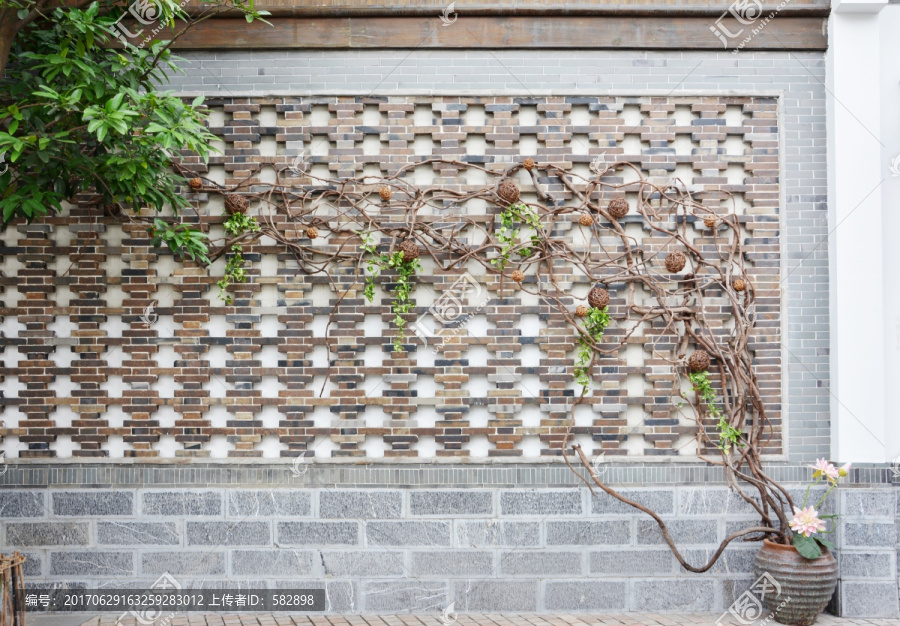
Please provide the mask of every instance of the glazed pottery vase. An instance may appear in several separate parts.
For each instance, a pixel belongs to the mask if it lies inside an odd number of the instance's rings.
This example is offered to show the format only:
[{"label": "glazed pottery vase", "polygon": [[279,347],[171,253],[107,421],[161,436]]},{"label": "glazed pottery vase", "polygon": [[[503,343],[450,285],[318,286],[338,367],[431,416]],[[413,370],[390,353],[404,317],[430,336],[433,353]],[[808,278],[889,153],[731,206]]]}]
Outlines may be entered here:
[{"label": "glazed pottery vase", "polygon": [[769,610],[773,612],[775,621],[794,626],[810,626],[824,609],[832,597],[837,581],[837,564],[832,552],[823,547],[823,555],[816,559],[806,559],[792,546],[774,543],[765,539],[755,561],[755,572],[757,579],[757,587],[763,586],[765,593],[755,590]]}]

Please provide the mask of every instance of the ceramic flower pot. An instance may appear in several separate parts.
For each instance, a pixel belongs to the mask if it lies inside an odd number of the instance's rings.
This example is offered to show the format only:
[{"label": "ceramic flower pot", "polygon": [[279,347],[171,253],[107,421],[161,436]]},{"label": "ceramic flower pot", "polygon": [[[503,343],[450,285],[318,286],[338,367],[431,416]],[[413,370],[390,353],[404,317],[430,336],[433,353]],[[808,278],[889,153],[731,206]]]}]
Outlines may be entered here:
[{"label": "ceramic flower pot", "polygon": [[793,546],[777,544],[765,539],[763,545],[755,560],[755,572],[758,579],[768,574],[773,581],[768,592],[762,598],[769,610],[773,612],[775,621],[794,626],[810,626],[824,609],[831,598],[835,588],[838,574],[836,561],[831,552],[824,548],[822,556],[812,560],[802,557]]}]

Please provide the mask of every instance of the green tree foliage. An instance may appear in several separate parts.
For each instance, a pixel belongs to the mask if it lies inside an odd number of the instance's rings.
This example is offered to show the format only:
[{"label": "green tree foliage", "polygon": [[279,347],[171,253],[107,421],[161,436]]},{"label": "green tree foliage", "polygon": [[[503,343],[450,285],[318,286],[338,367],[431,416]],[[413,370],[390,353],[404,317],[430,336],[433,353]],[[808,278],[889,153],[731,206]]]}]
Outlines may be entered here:
[{"label": "green tree foliage", "polygon": [[[178,69],[168,41],[128,40],[116,26],[126,8],[107,0],[56,8],[47,0],[0,0],[0,68],[7,70],[0,86],[0,154],[4,155],[5,171],[0,177],[0,213],[4,224],[21,217],[31,222],[62,209],[62,203],[83,192],[95,192],[97,205],[118,205],[159,213],[170,210],[175,216],[189,204],[176,189],[186,181],[172,169],[172,160],[179,150],[190,150],[208,159],[214,137],[204,126],[205,114],[200,97],[189,103],[157,87]],[[156,17],[154,24],[178,36],[197,23],[227,9],[243,11],[249,22],[260,17],[251,4],[229,0],[215,0],[191,16],[172,0],[143,0],[144,17]],[[170,220],[147,223],[156,241],[168,245],[178,255],[205,262],[207,249],[198,232],[169,225]]]}]

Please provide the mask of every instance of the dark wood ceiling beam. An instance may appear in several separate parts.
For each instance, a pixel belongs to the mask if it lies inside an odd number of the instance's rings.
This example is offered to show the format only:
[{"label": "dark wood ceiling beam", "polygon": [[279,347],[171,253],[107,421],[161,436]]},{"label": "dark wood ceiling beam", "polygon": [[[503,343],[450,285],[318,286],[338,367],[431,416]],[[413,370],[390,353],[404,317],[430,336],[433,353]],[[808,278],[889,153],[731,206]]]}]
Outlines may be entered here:
[{"label": "dark wood ceiling beam", "polygon": [[[715,19],[728,11],[731,3],[719,5],[696,6],[644,3],[606,5],[578,2],[559,4],[536,3],[527,5],[496,3],[468,6],[457,0],[454,4],[453,13],[469,17],[552,17],[556,16],[575,17],[711,17]],[[295,3],[284,4],[267,0],[256,2],[256,9],[268,11],[273,17],[327,18],[348,17],[389,17],[394,18],[417,17],[437,17],[449,6],[445,0],[430,6],[424,2],[419,6],[399,6],[331,5],[299,6]],[[768,14],[776,9],[781,17],[827,17],[830,13],[829,2],[797,3],[792,2],[778,9],[779,1],[762,2],[762,14]],[[201,11],[203,6],[190,3],[184,7],[189,14]],[[234,14],[240,16],[236,9]]]},{"label": "dark wood ceiling beam", "polygon": [[742,35],[731,40],[727,49],[710,29],[716,20],[707,17],[657,17],[621,16],[599,17],[555,16],[538,18],[521,16],[472,17],[459,15],[455,22],[446,26],[436,17],[378,17],[356,18],[327,17],[317,18],[275,17],[271,19],[272,26],[257,22],[248,25],[243,19],[215,18],[196,24],[175,44],[178,49],[357,49],[389,48],[458,49],[486,48],[551,49],[695,49],[727,51],[738,45],[755,27],[759,30],[744,46],[744,50],[823,50],[827,48],[826,17],[793,17],[780,14],[758,28],[765,15],[752,26],[743,26],[733,19],[723,21],[729,32],[736,33],[743,28]]}]

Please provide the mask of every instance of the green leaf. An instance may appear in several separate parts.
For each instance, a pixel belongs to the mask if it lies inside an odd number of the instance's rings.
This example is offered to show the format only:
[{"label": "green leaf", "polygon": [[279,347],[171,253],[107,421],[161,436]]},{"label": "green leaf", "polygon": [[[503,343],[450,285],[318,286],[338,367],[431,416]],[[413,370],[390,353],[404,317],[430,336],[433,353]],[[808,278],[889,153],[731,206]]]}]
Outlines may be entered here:
[{"label": "green leaf", "polygon": [[111,108],[116,110],[120,108],[125,95],[124,93],[119,93],[110,100],[109,104]]},{"label": "green leaf", "polygon": [[807,559],[813,560],[822,556],[822,552],[816,540],[811,537],[807,537],[796,532],[793,536],[793,545],[798,551],[800,555]]},{"label": "green leaf", "polygon": [[32,91],[32,95],[40,98],[46,98],[50,99],[55,100],[59,98],[59,94],[54,91],[48,87],[44,86],[37,91],[33,92]]},{"label": "green leaf", "polygon": [[830,550],[834,550],[835,548],[834,544],[830,541],[826,539],[819,537],[815,537],[815,540],[820,544],[830,549]]},{"label": "green leaf", "polygon": [[110,120],[110,126],[120,134],[127,134],[127,126],[123,121],[119,120]]}]

